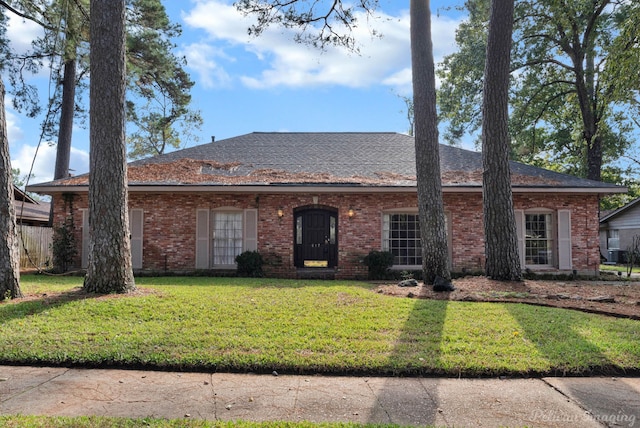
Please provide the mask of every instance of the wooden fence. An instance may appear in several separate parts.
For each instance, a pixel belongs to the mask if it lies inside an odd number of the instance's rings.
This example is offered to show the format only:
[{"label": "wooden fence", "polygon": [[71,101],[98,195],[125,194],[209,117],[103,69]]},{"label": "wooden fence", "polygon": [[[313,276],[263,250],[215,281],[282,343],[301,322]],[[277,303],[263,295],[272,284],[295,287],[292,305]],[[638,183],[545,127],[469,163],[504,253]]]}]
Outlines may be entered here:
[{"label": "wooden fence", "polygon": [[25,269],[46,268],[51,266],[52,262],[52,245],[53,229],[49,227],[43,227],[22,225],[18,225],[18,230],[20,246],[20,268]]}]

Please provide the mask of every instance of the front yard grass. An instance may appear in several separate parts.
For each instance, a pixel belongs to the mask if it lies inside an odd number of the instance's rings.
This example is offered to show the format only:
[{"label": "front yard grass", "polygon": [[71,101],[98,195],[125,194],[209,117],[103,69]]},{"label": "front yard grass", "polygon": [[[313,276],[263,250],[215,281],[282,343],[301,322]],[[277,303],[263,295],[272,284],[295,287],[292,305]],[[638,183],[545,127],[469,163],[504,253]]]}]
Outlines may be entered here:
[{"label": "front yard grass", "polygon": [[[627,266],[623,264],[617,265],[611,265],[601,264],[599,267],[600,271],[607,272],[621,272],[626,275],[628,268]],[[640,273],[640,267],[636,266],[632,266],[632,273]]]},{"label": "front yard grass", "polygon": [[0,304],[0,364],[23,364],[217,371],[397,375],[454,375],[469,376],[618,373],[637,373],[640,366],[640,321],[614,318],[568,310],[509,303],[450,302],[391,297],[375,293],[367,282],[188,277],[137,278],[138,293],[131,295],[87,296],[77,292],[83,278],[24,275],[21,279],[23,292],[33,297]]}]

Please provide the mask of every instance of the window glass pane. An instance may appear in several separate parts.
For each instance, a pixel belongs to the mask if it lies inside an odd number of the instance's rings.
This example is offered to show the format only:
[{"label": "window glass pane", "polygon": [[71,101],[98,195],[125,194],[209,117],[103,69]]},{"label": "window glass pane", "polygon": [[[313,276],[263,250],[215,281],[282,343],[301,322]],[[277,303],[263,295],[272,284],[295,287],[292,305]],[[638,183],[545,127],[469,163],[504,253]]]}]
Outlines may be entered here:
[{"label": "window glass pane", "polygon": [[243,217],[242,213],[223,213],[215,212],[213,216],[213,265],[231,265],[235,264],[235,257],[242,252],[243,240],[242,221]]},{"label": "window glass pane", "polygon": [[302,223],[303,219],[302,215],[299,215],[296,220],[296,244],[301,245],[303,242],[303,232]]},{"label": "window glass pane", "polygon": [[418,214],[386,214],[383,218],[383,250],[391,252],[394,256],[394,265],[399,266],[418,266],[422,264],[421,245]]},{"label": "window glass pane", "polygon": [[330,244],[334,245],[335,243],[336,245],[336,217],[332,216],[330,218]]},{"label": "window glass pane", "polygon": [[525,239],[525,264],[530,265],[548,265],[553,264],[553,239],[552,218],[551,214],[525,214],[525,221],[526,232]]},{"label": "window glass pane", "polygon": [[608,233],[607,248],[612,249],[618,249],[620,248],[619,237],[619,230],[615,229],[613,229],[606,232]]}]

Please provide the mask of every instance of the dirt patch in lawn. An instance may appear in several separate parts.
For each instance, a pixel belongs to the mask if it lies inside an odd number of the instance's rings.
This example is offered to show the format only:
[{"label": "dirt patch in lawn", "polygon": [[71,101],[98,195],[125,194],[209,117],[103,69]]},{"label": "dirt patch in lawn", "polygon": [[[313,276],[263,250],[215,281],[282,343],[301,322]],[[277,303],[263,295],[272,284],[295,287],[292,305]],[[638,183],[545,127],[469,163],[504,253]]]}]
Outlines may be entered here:
[{"label": "dirt patch in lawn", "polygon": [[635,319],[640,319],[640,282],[626,281],[595,281],[576,280],[566,281],[544,280],[525,280],[521,282],[507,282],[491,280],[485,277],[475,276],[452,280],[456,290],[451,292],[434,292],[432,286],[421,283],[413,287],[401,287],[397,284],[382,284],[374,288],[376,292],[390,296],[444,300],[488,302],[516,302],[571,309]]},{"label": "dirt patch in lawn", "polygon": [[44,293],[24,293],[22,298],[6,301],[4,303],[18,303],[28,301],[41,301],[46,305],[56,305],[72,301],[89,299],[102,300],[115,299],[129,297],[139,297],[151,295],[161,295],[161,293],[152,289],[137,287],[133,292],[118,294],[120,293],[100,294],[87,292],[81,287],[77,287],[66,291],[51,291]]}]

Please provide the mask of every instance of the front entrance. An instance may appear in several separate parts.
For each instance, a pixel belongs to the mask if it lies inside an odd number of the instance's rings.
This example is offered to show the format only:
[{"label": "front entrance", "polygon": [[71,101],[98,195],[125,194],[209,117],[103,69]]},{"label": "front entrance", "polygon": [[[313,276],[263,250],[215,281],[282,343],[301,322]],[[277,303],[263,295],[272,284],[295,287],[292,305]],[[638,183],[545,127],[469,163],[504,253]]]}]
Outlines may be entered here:
[{"label": "front entrance", "polygon": [[295,266],[299,268],[334,268],[337,264],[337,242],[338,222],[337,211],[328,209],[310,208],[312,209],[305,209],[295,212],[295,229],[294,233],[295,245],[294,256],[295,262]]}]

